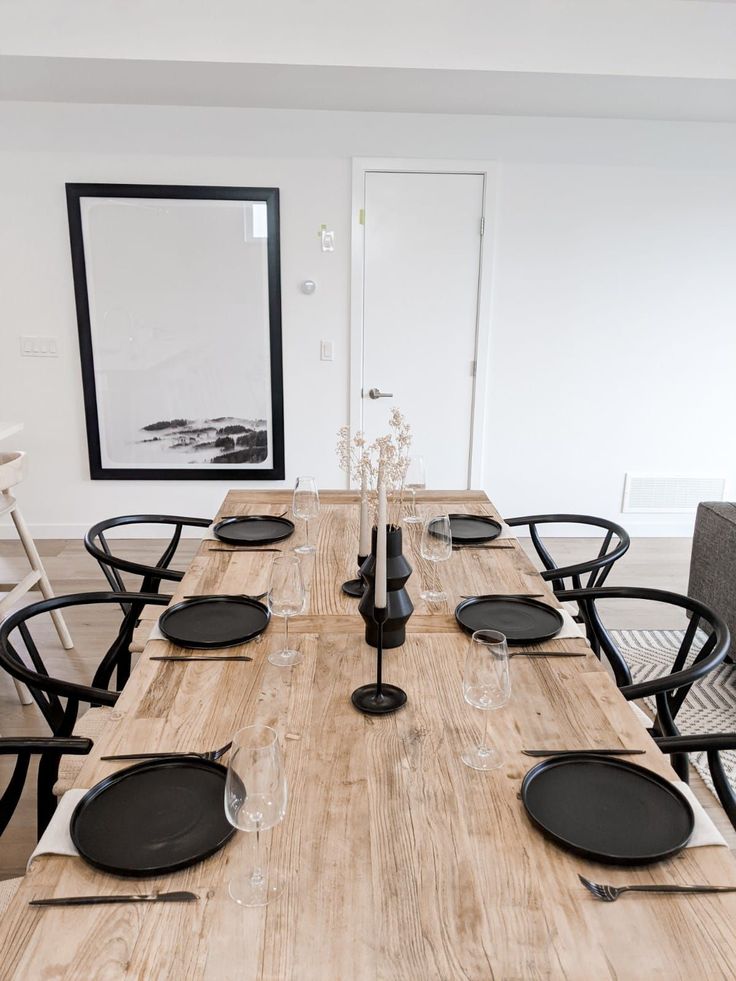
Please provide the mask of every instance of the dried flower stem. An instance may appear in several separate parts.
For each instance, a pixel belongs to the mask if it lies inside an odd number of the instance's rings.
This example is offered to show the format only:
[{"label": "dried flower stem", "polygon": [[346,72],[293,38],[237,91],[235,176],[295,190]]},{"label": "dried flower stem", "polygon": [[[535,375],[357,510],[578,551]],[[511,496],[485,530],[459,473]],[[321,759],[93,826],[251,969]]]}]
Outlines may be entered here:
[{"label": "dried flower stem", "polygon": [[374,517],[377,509],[376,492],[379,476],[383,477],[389,496],[388,525],[399,526],[403,509],[405,480],[410,462],[411,430],[398,408],[394,408],[389,415],[389,433],[376,439],[371,443],[367,443],[364,432],[358,431],[351,439],[349,427],[345,426],[339,430],[336,450],[342,470],[362,487],[365,482],[369,495],[369,506]]}]

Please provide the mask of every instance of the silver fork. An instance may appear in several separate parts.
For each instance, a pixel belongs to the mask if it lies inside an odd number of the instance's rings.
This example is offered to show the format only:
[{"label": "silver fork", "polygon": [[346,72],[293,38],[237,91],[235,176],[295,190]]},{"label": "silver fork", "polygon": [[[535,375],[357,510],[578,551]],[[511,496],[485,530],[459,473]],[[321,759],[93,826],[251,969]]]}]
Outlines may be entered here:
[{"label": "silver fork", "polygon": [[100,760],[107,761],[123,761],[157,759],[166,759],[174,757],[191,757],[198,758],[209,761],[218,761],[232,746],[232,740],[220,748],[202,753],[187,753],[178,751],[166,753],[161,752],[102,756]]},{"label": "silver fork", "polygon": [[224,596],[227,598],[243,598],[251,600],[258,601],[264,598],[268,595],[268,591],[265,591],[258,594],[206,594],[198,594],[184,595],[183,600],[200,598],[205,599],[218,599]]},{"label": "silver fork", "polygon": [[595,883],[578,874],[579,880],[596,898],[605,902],[615,902],[624,892],[638,892],[668,894],[726,893],[731,892],[736,892],[736,886],[720,886],[698,885],[687,886],[669,885],[629,885],[616,887],[611,885]]}]

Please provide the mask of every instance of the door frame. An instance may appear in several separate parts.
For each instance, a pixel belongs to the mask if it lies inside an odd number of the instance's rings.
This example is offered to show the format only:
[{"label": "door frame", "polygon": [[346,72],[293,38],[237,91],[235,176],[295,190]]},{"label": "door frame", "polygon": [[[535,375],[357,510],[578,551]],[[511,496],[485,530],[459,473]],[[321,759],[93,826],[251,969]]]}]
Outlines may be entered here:
[{"label": "door frame", "polygon": [[490,337],[491,332],[492,282],[495,229],[496,225],[497,165],[494,161],[398,158],[353,158],[352,163],[350,339],[349,423],[352,434],[362,428],[363,407],[362,378],[364,335],[364,228],[360,214],[364,207],[366,175],[371,172],[479,175],[483,177],[482,214],[478,217],[484,219],[484,233],[481,237],[480,249],[476,327],[476,365],[471,412],[471,431],[467,486],[471,489],[482,489],[485,410],[488,393]]}]

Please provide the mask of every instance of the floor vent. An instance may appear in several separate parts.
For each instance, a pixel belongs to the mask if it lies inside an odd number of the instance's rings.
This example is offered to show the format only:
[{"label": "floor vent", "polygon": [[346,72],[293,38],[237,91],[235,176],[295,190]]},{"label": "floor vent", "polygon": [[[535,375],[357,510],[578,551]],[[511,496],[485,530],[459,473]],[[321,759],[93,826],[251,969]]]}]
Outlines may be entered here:
[{"label": "floor vent", "polygon": [[623,513],[655,513],[693,512],[701,501],[722,501],[725,489],[725,478],[718,477],[669,476],[626,474],[622,509]]}]

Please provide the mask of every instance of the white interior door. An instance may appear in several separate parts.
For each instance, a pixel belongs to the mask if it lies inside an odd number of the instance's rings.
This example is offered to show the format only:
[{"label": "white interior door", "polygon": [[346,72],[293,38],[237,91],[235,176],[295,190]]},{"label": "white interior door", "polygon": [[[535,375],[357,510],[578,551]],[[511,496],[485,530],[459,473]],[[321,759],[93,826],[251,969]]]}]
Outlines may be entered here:
[{"label": "white interior door", "polygon": [[[392,406],[399,406],[413,430],[413,453],[425,457],[428,487],[463,489],[469,486],[476,348],[484,182],[482,174],[387,172],[365,173],[363,301],[362,426],[370,437],[386,431],[387,414]],[[371,389],[390,394],[390,398],[371,398]]]}]

